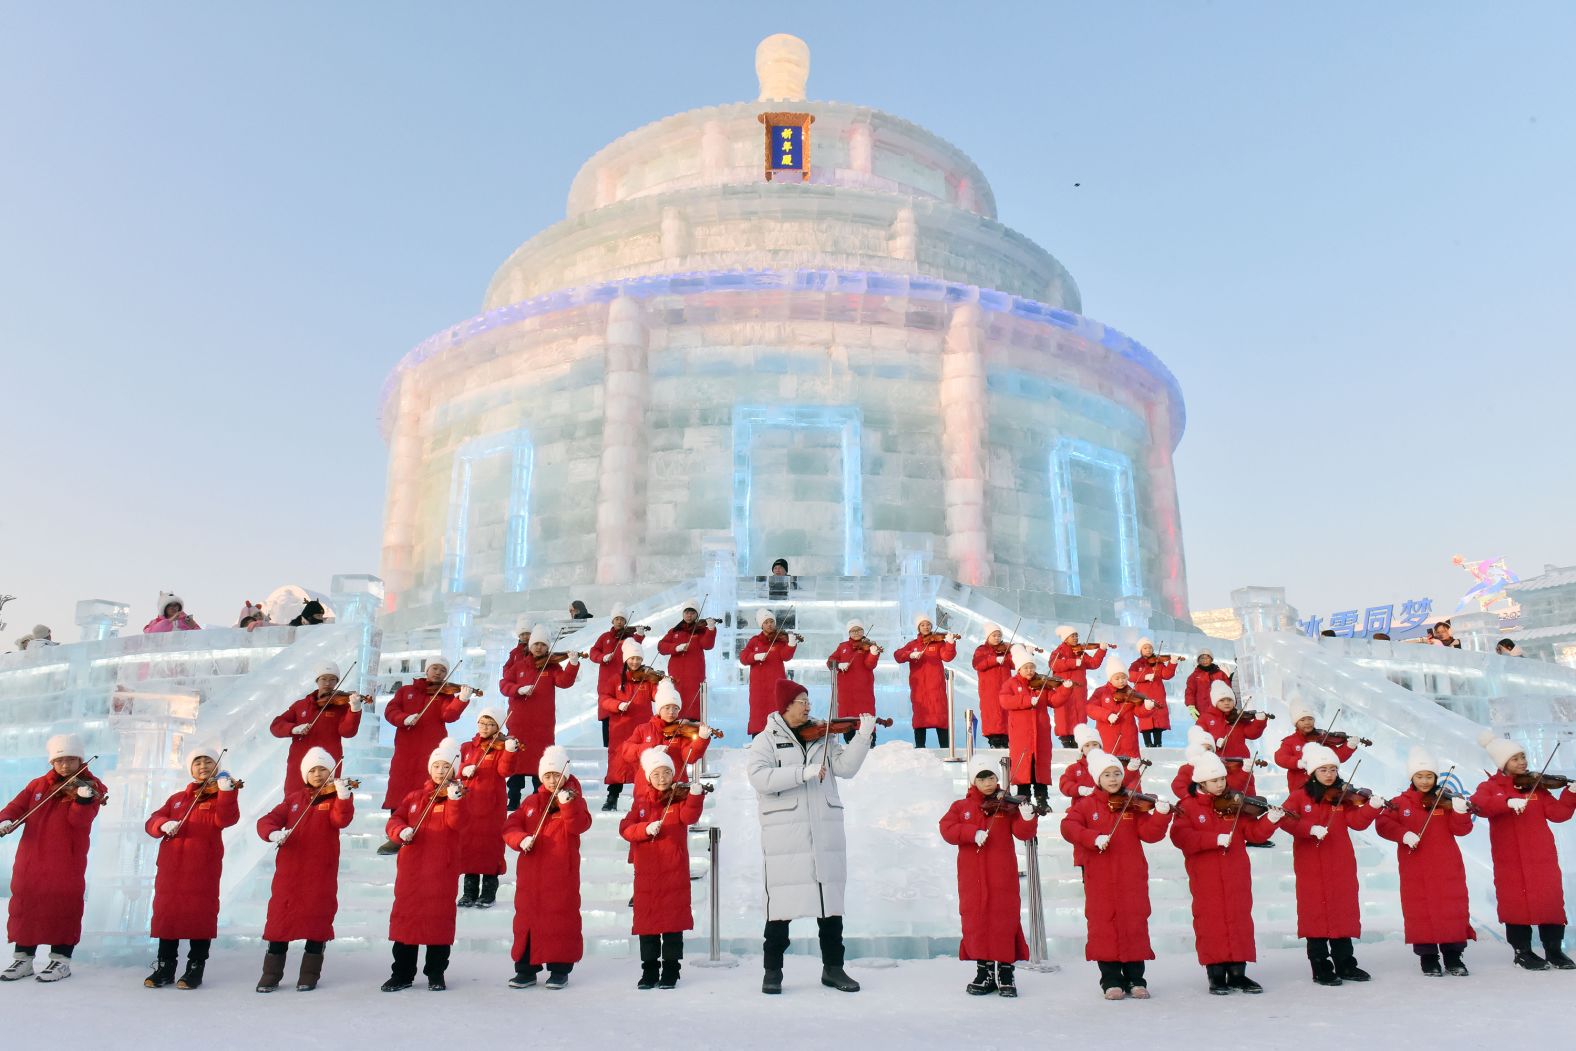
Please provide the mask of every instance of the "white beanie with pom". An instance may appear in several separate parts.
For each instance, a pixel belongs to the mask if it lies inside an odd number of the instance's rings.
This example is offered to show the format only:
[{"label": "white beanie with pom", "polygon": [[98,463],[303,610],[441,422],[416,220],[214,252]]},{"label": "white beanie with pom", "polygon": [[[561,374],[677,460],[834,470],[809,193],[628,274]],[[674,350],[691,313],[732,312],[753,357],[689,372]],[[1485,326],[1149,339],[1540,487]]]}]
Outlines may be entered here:
[{"label": "white beanie with pom", "polygon": [[553,642],[552,635],[545,624],[538,623],[533,626],[528,641],[527,645],[535,645],[539,643],[550,647]]},{"label": "white beanie with pom", "polygon": [[1439,764],[1437,759],[1425,749],[1414,745],[1409,751],[1407,761],[1407,773],[1410,778],[1420,772],[1428,772],[1437,773],[1439,769]]},{"label": "white beanie with pom", "polygon": [[641,642],[632,637],[624,639],[620,650],[621,661],[627,661],[634,657],[644,658],[644,650]]},{"label": "white beanie with pom", "polygon": [[336,769],[337,762],[327,750],[321,747],[313,746],[303,755],[299,765],[299,772],[304,782],[312,768],[320,766],[332,772]]},{"label": "white beanie with pom", "polygon": [[856,629],[865,630],[865,626],[859,619],[850,619],[845,626],[845,632],[850,633]]},{"label": "white beanie with pom", "polygon": [[1190,749],[1197,747],[1206,749],[1213,752],[1215,748],[1214,739],[1206,729],[1196,725],[1188,729],[1186,747]]},{"label": "white beanie with pom", "polygon": [[1211,685],[1210,696],[1210,700],[1212,704],[1224,699],[1229,698],[1235,700],[1236,695],[1228,683],[1221,680],[1214,680]]},{"label": "white beanie with pom", "polygon": [[520,614],[516,619],[514,632],[516,636],[525,635],[529,634],[534,627],[532,617],[528,614]]},{"label": "white beanie with pom", "polygon": [[674,762],[666,749],[653,747],[645,750],[640,754],[640,762],[642,770],[648,779],[653,770],[666,767],[670,772],[675,770]]},{"label": "white beanie with pom", "polygon": [[765,625],[767,621],[775,621],[775,616],[773,611],[765,607],[760,607],[756,609],[755,618],[758,628],[764,629]]},{"label": "white beanie with pom", "polygon": [[1154,649],[1154,643],[1152,639],[1146,636],[1140,638],[1137,643],[1136,646],[1137,651],[1141,654],[1144,646],[1147,645]]},{"label": "white beanie with pom", "polygon": [[983,629],[983,637],[988,639],[991,634],[1003,631],[1001,625],[991,622],[985,622]]},{"label": "white beanie with pom", "polygon": [[476,714],[479,732],[480,728],[480,719],[487,718],[493,720],[497,727],[501,729],[506,725],[506,720],[499,709],[491,707],[483,707]]},{"label": "white beanie with pom", "polygon": [[566,774],[570,763],[570,755],[564,747],[557,745],[549,745],[543,751],[538,766],[538,778],[548,773]]},{"label": "white beanie with pom", "polygon": [[1071,635],[1076,633],[1077,629],[1068,625],[1059,625],[1053,630],[1059,642],[1064,642]]},{"label": "white beanie with pom", "polygon": [[933,616],[927,612],[917,612],[914,616],[916,630],[920,624],[928,622],[934,624]]},{"label": "white beanie with pom", "polygon": [[1097,784],[1103,772],[1108,769],[1122,770],[1122,764],[1116,757],[1106,752],[1097,750],[1089,753],[1085,758],[1090,777]]},{"label": "white beanie with pom", "polygon": [[1099,738],[1094,728],[1087,723],[1081,723],[1074,726],[1073,736],[1077,747],[1081,749],[1093,742],[1097,742]]},{"label": "white beanie with pom", "polygon": [[666,678],[659,682],[656,689],[653,704],[654,711],[667,706],[682,707],[682,699],[671,678]]},{"label": "white beanie with pom", "polygon": [[1011,658],[1012,664],[1015,669],[1034,663],[1034,656],[1027,646],[1020,644],[1016,644],[1011,647]]},{"label": "white beanie with pom", "polygon": [[337,663],[333,661],[325,661],[318,664],[314,679],[326,676],[333,676],[337,681],[341,676],[341,672]]},{"label": "white beanie with pom", "polygon": [[184,755],[185,766],[188,770],[197,758],[204,757],[217,762],[223,750],[216,742],[208,741],[189,745]]},{"label": "white beanie with pom", "polygon": [[1316,718],[1315,713],[1306,703],[1300,693],[1293,693],[1287,700],[1290,721],[1294,724],[1302,718]]},{"label": "white beanie with pom", "polygon": [[1196,785],[1218,778],[1225,778],[1227,774],[1226,768],[1222,761],[1214,754],[1200,752],[1194,761],[1192,779]]},{"label": "white beanie with pom", "polygon": [[1523,754],[1525,750],[1522,746],[1505,738],[1498,737],[1491,731],[1485,729],[1478,737],[1479,744],[1487,751],[1494,762],[1497,769],[1503,771],[1510,760],[1519,754]]},{"label": "white beanie with pom", "polygon": [[448,763],[452,767],[458,764],[459,756],[459,744],[452,738],[446,737],[431,751],[426,765],[429,774],[433,765],[440,762]]},{"label": "white beanie with pom", "polygon": [[616,602],[611,607],[609,615],[611,619],[622,618],[628,620],[630,611],[628,605],[622,602]]},{"label": "white beanie with pom", "polygon": [[1304,747],[1299,762],[1300,768],[1310,774],[1323,766],[1334,766],[1338,768],[1340,764],[1340,760],[1337,754],[1327,746],[1316,743],[1310,743]]}]

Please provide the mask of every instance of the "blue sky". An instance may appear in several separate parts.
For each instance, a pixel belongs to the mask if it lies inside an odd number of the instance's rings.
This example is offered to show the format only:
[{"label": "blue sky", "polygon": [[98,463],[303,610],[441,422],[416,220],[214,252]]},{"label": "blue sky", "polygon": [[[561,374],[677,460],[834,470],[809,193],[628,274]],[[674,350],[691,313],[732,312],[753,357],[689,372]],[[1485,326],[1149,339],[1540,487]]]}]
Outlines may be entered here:
[{"label": "blue sky", "polygon": [[17,595],[4,645],[39,619],[67,638],[77,598],[122,598],[145,620],[161,587],[180,590],[203,622],[230,623],[242,602],[287,581],[322,587],[333,572],[376,572],[385,470],[374,405],[386,369],[426,335],[476,312],[491,272],[520,242],[561,217],[569,182],[583,159],[627,130],[675,111],[754,97],[753,45],[768,32],[796,32],[812,45],[811,96],[866,103],[926,125],[970,153],[992,179],[1002,220],[1056,253],[1080,282],[1086,312],[1148,344],[1180,378],[1190,417],[1177,460],[1193,606],[1218,606],[1240,584],[1283,584],[1306,613],[1429,595],[1452,603],[1470,581],[1448,559],[1505,554],[1524,575],[1575,559],[1570,471],[1576,89],[1569,75],[1576,7],[1566,4],[827,4],[804,0],[771,13],[738,4],[6,4],[0,12],[0,469],[0,591]]}]

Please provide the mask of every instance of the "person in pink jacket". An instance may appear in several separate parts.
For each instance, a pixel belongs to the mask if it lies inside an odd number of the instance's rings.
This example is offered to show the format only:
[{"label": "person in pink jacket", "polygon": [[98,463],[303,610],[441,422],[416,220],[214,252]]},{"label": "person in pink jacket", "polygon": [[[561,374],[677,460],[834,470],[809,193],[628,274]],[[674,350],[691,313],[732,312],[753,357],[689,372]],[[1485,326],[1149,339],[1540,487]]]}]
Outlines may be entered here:
[{"label": "person in pink jacket", "polygon": [[917,635],[894,652],[894,658],[898,663],[907,665],[912,709],[912,724],[916,749],[925,747],[927,729],[934,730],[939,748],[949,747],[949,702],[945,664],[956,657],[957,634],[935,632],[930,617],[920,613],[916,618]]},{"label": "person in pink jacket", "polygon": [[161,592],[158,606],[159,614],[147,623],[143,629],[144,634],[188,630],[197,630],[201,627],[192,617],[185,613],[183,600],[175,594]]}]

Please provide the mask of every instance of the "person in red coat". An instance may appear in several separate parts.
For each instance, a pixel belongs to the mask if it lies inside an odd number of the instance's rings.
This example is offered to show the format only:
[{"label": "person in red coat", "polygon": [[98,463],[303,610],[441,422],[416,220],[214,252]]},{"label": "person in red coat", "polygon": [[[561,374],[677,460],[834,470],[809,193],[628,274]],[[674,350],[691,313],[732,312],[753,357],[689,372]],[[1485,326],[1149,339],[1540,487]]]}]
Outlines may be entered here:
[{"label": "person in red coat", "polygon": [[406,795],[385,826],[388,838],[401,843],[389,928],[393,959],[390,978],[381,986],[384,992],[402,991],[414,985],[420,947],[426,946],[424,970],[430,991],[446,990],[445,975],[454,938],[457,911],[454,894],[468,812],[462,801],[465,791],[454,777],[459,749],[456,741],[445,737],[428,756],[426,782]]},{"label": "person in red coat", "polygon": [[460,719],[474,691],[467,685],[452,694],[439,695],[438,690],[448,671],[447,663],[440,660],[428,664],[425,678],[400,688],[385,707],[385,719],[397,729],[382,808],[394,810],[400,807],[409,793],[420,788],[425,778],[428,756],[447,735],[447,725]]},{"label": "person in red coat", "polygon": [[[1550,824],[1568,821],[1576,809],[1576,794],[1568,787],[1557,796],[1547,787],[1534,783],[1530,789],[1517,787],[1516,779],[1531,772],[1523,747],[1485,731],[1479,739],[1495,763],[1498,771],[1480,785],[1470,800],[1488,822],[1499,921],[1506,925],[1506,939],[1515,951],[1515,964],[1529,970],[1576,969],[1576,964],[1562,951],[1566,923],[1562,873]],[[1532,951],[1532,927],[1536,925],[1546,957],[1540,957]]]},{"label": "person in red coat", "polygon": [[999,703],[1008,714],[1008,725],[1011,780],[1020,795],[1027,795],[1031,785],[1038,808],[1048,809],[1048,788],[1051,778],[1052,743],[1050,710],[1068,703],[1074,688],[1071,681],[1037,677],[1033,655],[1026,646],[1014,645],[1011,656],[1016,672],[1002,687]]},{"label": "person in red coat", "polygon": [[1176,655],[1164,656],[1155,654],[1153,641],[1145,636],[1138,642],[1139,656],[1129,667],[1128,674],[1132,687],[1154,703],[1154,707],[1136,713],[1139,728],[1145,747],[1160,748],[1164,732],[1171,727],[1165,684],[1175,676],[1182,658]]},{"label": "person in red coat", "polygon": [[548,969],[547,989],[563,989],[574,966],[583,955],[580,879],[580,842],[593,823],[577,779],[568,775],[570,759],[564,749],[555,745],[545,750],[538,768],[539,787],[505,822],[504,843],[517,853],[512,956],[515,970],[508,987],[518,989],[534,986],[544,965]]},{"label": "person in red coat", "polygon": [[484,707],[478,715],[476,736],[460,748],[460,779],[466,793],[467,826],[460,847],[461,896],[456,905],[460,907],[491,908],[495,902],[500,876],[505,870],[502,830],[506,814],[506,783],[520,767],[520,742],[502,731],[503,715],[496,709]]},{"label": "person in red coat", "polygon": [[604,782],[607,786],[607,796],[601,809],[607,813],[616,810],[623,785],[635,782],[636,762],[625,757],[624,746],[630,735],[653,718],[653,702],[657,683],[664,680],[661,674],[644,668],[642,644],[628,638],[623,644],[624,663],[622,673],[611,694],[599,697],[599,713],[609,721],[609,742]]},{"label": "person in red coat", "polygon": [[846,625],[847,639],[839,645],[827,659],[828,669],[835,675],[836,717],[851,718],[866,714],[875,715],[874,673],[879,663],[882,647],[867,639],[863,622],[851,619]]},{"label": "person in red coat", "polygon": [[[1075,728],[1074,737],[1081,755],[1066,766],[1058,782],[1059,791],[1065,796],[1075,800],[1092,795],[1097,787],[1088,767],[1088,756],[1093,752],[1101,751],[1099,736],[1090,724],[1081,724]],[[1141,784],[1142,764],[1137,757],[1130,757],[1124,765],[1123,787],[1139,790]],[[1075,846],[1075,857],[1079,854]]]},{"label": "person in red coat", "polygon": [[1211,651],[1204,650],[1199,653],[1193,670],[1186,680],[1184,692],[1186,706],[1190,714],[1195,721],[1199,719],[1202,712],[1207,711],[1211,706],[1210,700],[1213,683],[1218,681],[1230,686],[1233,678],[1227,671],[1215,663]]},{"label": "person in red coat", "polygon": [[518,807],[528,776],[534,784],[535,775],[527,772],[536,770],[542,750],[555,742],[557,690],[570,688],[577,680],[581,658],[575,651],[555,660],[550,651],[553,640],[545,625],[538,624],[525,636],[506,662],[499,685],[501,694],[507,701],[506,734],[518,743],[512,771],[507,780],[507,810]]},{"label": "person in red coat", "polygon": [[1170,829],[1170,841],[1183,852],[1190,885],[1196,950],[1199,961],[1206,969],[1210,993],[1223,996],[1235,990],[1256,995],[1263,988],[1246,975],[1246,964],[1256,960],[1252,911],[1252,872],[1245,841],[1269,842],[1285,812],[1274,806],[1258,819],[1241,816],[1225,816],[1215,811],[1214,800],[1227,790],[1226,766],[1213,754],[1200,754],[1194,764],[1192,793],[1179,803]]},{"label": "person in red coat", "polygon": [[292,704],[270,723],[270,733],[275,737],[290,740],[283,786],[287,794],[298,784],[301,759],[313,748],[323,748],[337,761],[343,757],[343,741],[356,736],[360,728],[364,698],[359,694],[337,694],[340,677],[339,665],[326,661],[318,670],[314,690]]},{"label": "person in red coat", "polygon": [[1396,843],[1405,939],[1412,947],[1426,976],[1467,976],[1463,956],[1468,942],[1476,938],[1470,918],[1468,888],[1461,852],[1456,840],[1471,833],[1473,825],[1467,798],[1437,792],[1439,763],[1425,751],[1414,746],[1408,756],[1409,787],[1377,817],[1376,830],[1381,837]]},{"label": "person in red coat", "polygon": [[76,734],[53,735],[45,744],[51,771],[29,782],[0,812],[0,837],[22,830],[22,838],[12,865],[6,938],[14,944],[14,961],[0,976],[0,981],[14,981],[34,975],[33,961],[39,945],[50,945],[49,962],[36,977],[39,981],[54,982],[71,976],[69,961],[80,936],[86,890],[85,873],[92,825],[106,797],[106,786],[91,774],[83,771],[83,744]]},{"label": "person in red coat", "polygon": [[949,747],[949,708],[950,702],[945,665],[956,657],[957,634],[933,633],[932,622],[926,614],[916,616],[917,636],[894,651],[894,659],[900,664],[907,664],[912,713],[912,723],[915,748],[925,748],[926,729],[934,729],[939,748]]},{"label": "person in red coat", "polygon": [[704,793],[695,789],[680,799],[670,799],[665,795],[674,783],[675,766],[666,748],[656,747],[645,750],[639,758],[646,786],[620,824],[619,833],[630,844],[629,859],[634,868],[633,916],[632,933],[639,938],[641,973],[637,989],[674,989],[680,977],[684,932],[693,929],[687,828],[699,822],[704,806]]},{"label": "person in red coat", "polygon": [[340,761],[322,748],[310,750],[301,760],[298,781],[275,808],[256,822],[258,836],[275,847],[275,868],[263,934],[267,947],[257,992],[273,992],[282,980],[290,941],[303,940],[305,944],[296,989],[311,992],[320,980],[326,943],[334,938],[341,831],[350,825],[355,815],[351,781],[334,776]]},{"label": "person in red coat", "polygon": [[995,749],[1009,748],[1007,712],[1000,707],[1000,695],[1003,686],[1016,670],[1011,664],[1010,646],[1005,643],[1001,626],[988,622],[985,626],[985,642],[974,650],[972,665],[977,677],[980,728],[989,747]]},{"label": "person in red coat", "polygon": [[[589,658],[598,670],[597,696],[601,697],[610,695],[616,688],[623,669],[622,646],[625,641],[632,639],[642,644],[649,629],[646,625],[628,625],[628,608],[622,603],[615,603],[611,610],[611,629],[599,636],[589,651]],[[602,715],[601,720],[603,747],[610,746],[609,723],[608,718]]]},{"label": "person in red coat", "polygon": [[[669,735],[669,728],[679,724],[683,703],[672,678],[661,680],[656,686],[652,703],[655,714],[643,724],[632,730],[622,746],[621,758],[632,770],[638,769],[643,755],[648,749],[661,749],[667,753],[675,769],[681,772],[683,780],[689,781],[688,766],[704,757],[715,731],[705,724],[693,728],[693,735],[679,734]],[[642,775],[636,782],[636,796],[646,794],[647,778]]]},{"label": "person in red coat", "polygon": [[[1193,765],[1201,754],[1215,754],[1214,739],[1202,728],[1195,726],[1189,728],[1185,759],[1172,783],[1172,791],[1179,801],[1192,794],[1193,776]],[[1249,795],[1257,795],[1255,777],[1250,767],[1251,760],[1231,760],[1221,759],[1227,771],[1227,786],[1229,790]],[[1269,844],[1251,843],[1247,846],[1264,846]]]},{"label": "person in red coat", "polygon": [[959,908],[962,931],[959,959],[977,961],[976,978],[965,987],[970,995],[1016,996],[1015,963],[1028,958],[1028,946],[1021,926],[1018,864],[1013,839],[1028,841],[1037,834],[1037,812],[1027,801],[1015,806],[1000,798],[1000,783],[989,759],[976,756],[971,787],[964,798],[953,803],[939,823],[942,840],[956,847]]},{"label": "person in red coat", "polygon": [[1073,727],[1087,720],[1087,672],[1102,665],[1108,652],[1114,648],[1114,644],[1103,643],[1090,649],[1083,648],[1077,631],[1070,626],[1062,625],[1054,629],[1060,643],[1052,652],[1050,660],[1050,672],[1059,679],[1070,680],[1075,685],[1067,702],[1057,710],[1054,729],[1063,747],[1074,748]]},{"label": "person in red coat", "polygon": [[1340,762],[1347,762],[1356,751],[1356,746],[1344,739],[1332,740],[1315,732],[1315,716],[1300,697],[1294,696],[1287,701],[1293,723],[1293,733],[1283,739],[1273,756],[1274,763],[1287,771],[1288,792],[1295,791],[1306,779],[1306,772],[1301,769],[1301,759],[1304,747],[1313,742],[1327,747],[1336,754]]},{"label": "person in red coat", "polygon": [[147,835],[160,840],[153,897],[151,936],[159,940],[155,970],[143,981],[147,988],[159,988],[174,983],[180,940],[189,940],[187,966],[177,984],[182,990],[200,987],[212,940],[216,935],[224,848],[221,833],[238,822],[237,782],[218,768],[219,747],[199,746],[190,750],[186,760],[193,782],[172,796],[145,821]]},{"label": "person in red coat", "polygon": [[680,718],[698,720],[702,718],[700,703],[701,690],[706,680],[706,653],[714,649],[717,637],[715,619],[700,620],[698,604],[692,600],[683,608],[681,621],[668,631],[658,643],[658,653],[669,658],[666,669],[667,673],[673,680],[682,701]]},{"label": "person in red coat", "polygon": [[772,613],[762,606],[755,613],[760,631],[749,639],[738,655],[738,662],[749,670],[749,713],[746,731],[753,736],[762,731],[769,716],[777,712],[776,684],[787,677],[786,662],[795,656],[797,644],[790,644],[790,634],[780,632]]},{"label": "person in red coat", "polygon": [[1303,748],[1302,765],[1307,774],[1304,785],[1291,793],[1283,807],[1289,817],[1282,826],[1292,835],[1299,937],[1304,939],[1315,983],[1329,986],[1368,981],[1371,976],[1357,964],[1352,941],[1361,936],[1358,876],[1350,832],[1369,828],[1386,802],[1376,795],[1366,801],[1350,793],[1348,785],[1339,777],[1339,759],[1331,749],[1313,742]]},{"label": "person in red coat", "polygon": [[1111,754],[1131,758],[1140,757],[1139,714],[1153,711],[1156,705],[1153,700],[1129,686],[1128,672],[1120,667],[1115,667],[1108,674],[1108,683],[1093,692],[1086,705],[1088,715],[1099,732],[1103,750]]},{"label": "person in red coat", "polygon": [[1143,844],[1163,841],[1171,820],[1171,805],[1158,799],[1142,811],[1124,793],[1125,769],[1115,756],[1096,751],[1084,757],[1097,784],[1094,792],[1073,802],[1060,824],[1061,836],[1082,853],[1087,928],[1086,960],[1097,962],[1102,992],[1107,1000],[1149,999],[1144,962],[1156,958],[1149,941],[1148,922],[1151,911],[1148,887],[1148,867]]},{"label": "person in red coat", "polygon": [[1197,724],[1214,738],[1217,755],[1223,758],[1249,758],[1252,754],[1248,742],[1260,738],[1267,728],[1268,713],[1259,712],[1254,718],[1247,718],[1244,713],[1237,710],[1236,696],[1227,684],[1217,681],[1211,685],[1211,707],[1201,712]]}]

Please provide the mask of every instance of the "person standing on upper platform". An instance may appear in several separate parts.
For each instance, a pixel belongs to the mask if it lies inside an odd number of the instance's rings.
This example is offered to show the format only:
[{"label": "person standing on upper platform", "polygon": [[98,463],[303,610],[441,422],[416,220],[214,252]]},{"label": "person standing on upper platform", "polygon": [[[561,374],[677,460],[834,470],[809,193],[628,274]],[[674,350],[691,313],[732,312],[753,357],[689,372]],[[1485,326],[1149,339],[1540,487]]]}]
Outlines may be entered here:
[{"label": "person standing on upper platform", "polygon": [[658,643],[658,653],[669,658],[666,669],[681,699],[680,718],[694,720],[701,719],[700,694],[706,679],[706,653],[715,647],[717,636],[715,619],[699,619],[699,604],[692,600],[683,608],[681,621],[670,629]]},{"label": "person standing on upper platform", "polygon": [[894,652],[895,662],[907,665],[915,748],[925,748],[926,729],[934,730],[939,748],[949,747],[949,698],[945,664],[956,657],[956,643],[961,637],[955,633],[935,632],[929,614],[916,614],[917,635]]},{"label": "person standing on upper platform", "polygon": [[1248,713],[1238,710],[1236,694],[1226,683],[1216,681],[1210,687],[1211,707],[1200,714],[1197,724],[1214,739],[1217,754],[1223,758],[1248,759],[1252,753],[1247,742],[1259,739],[1266,730],[1269,716],[1263,712]]},{"label": "person standing on upper platform", "polygon": [[525,634],[523,620],[518,625],[521,643],[511,654],[504,667],[499,689],[507,702],[507,734],[519,743],[507,782],[507,809],[511,811],[518,806],[527,779],[534,781],[535,775],[526,772],[537,770],[541,751],[555,742],[557,691],[571,687],[577,681],[581,656],[576,652],[554,654],[550,652],[552,639],[545,625],[536,624]]},{"label": "person standing on upper platform", "polygon": [[1114,648],[1114,644],[1106,643],[1097,644],[1081,642],[1078,632],[1072,626],[1062,625],[1054,629],[1060,643],[1051,654],[1050,673],[1059,679],[1070,680],[1074,685],[1068,701],[1057,709],[1054,722],[1054,731],[1063,747],[1074,748],[1073,727],[1087,721],[1087,672],[1102,665],[1108,652]]},{"label": "person standing on upper platform", "polygon": [[147,634],[200,629],[200,625],[184,611],[184,603],[180,597],[172,593],[161,593],[159,597],[159,614],[144,626],[143,633]]},{"label": "person standing on upper platform", "polygon": [[988,622],[985,626],[985,641],[974,651],[972,663],[977,679],[980,728],[990,748],[1003,749],[1009,747],[1007,714],[1000,704],[1001,689],[1015,671],[1011,663],[1011,648],[1004,639],[1001,626]]},{"label": "person standing on upper platform", "polygon": [[[610,611],[611,621],[610,629],[599,636],[589,651],[589,660],[598,668],[597,697],[609,696],[616,691],[623,672],[622,646],[625,641],[632,639],[639,643],[644,643],[646,629],[644,625],[631,626],[628,622],[629,610],[624,603],[615,603]],[[605,717],[600,717],[603,747],[610,746],[609,720]]]},{"label": "person standing on upper platform", "polygon": [[314,690],[292,704],[270,723],[270,732],[273,736],[290,740],[283,786],[286,794],[298,788],[300,761],[314,748],[322,748],[337,761],[343,758],[345,740],[354,738],[359,731],[365,698],[361,694],[339,692],[340,670],[336,663],[327,660],[318,667]]},{"label": "person standing on upper platform", "polygon": [[385,707],[384,718],[396,728],[394,750],[390,765],[383,808],[393,810],[399,807],[410,792],[416,789],[427,779],[428,761],[434,750],[448,735],[447,724],[457,721],[462,715],[475,691],[470,687],[444,683],[448,670],[448,663],[442,659],[428,662],[425,678],[400,688]]},{"label": "person standing on upper platform", "polygon": [[776,710],[777,682],[787,679],[786,662],[794,658],[797,643],[791,643],[790,634],[781,631],[771,611],[763,607],[755,611],[760,632],[750,638],[739,654],[738,662],[749,670],[749,711],[747,732],[752,735],[760,733],[769,718]]}]

